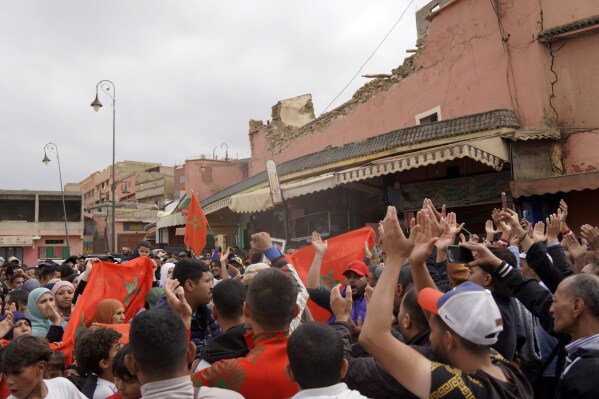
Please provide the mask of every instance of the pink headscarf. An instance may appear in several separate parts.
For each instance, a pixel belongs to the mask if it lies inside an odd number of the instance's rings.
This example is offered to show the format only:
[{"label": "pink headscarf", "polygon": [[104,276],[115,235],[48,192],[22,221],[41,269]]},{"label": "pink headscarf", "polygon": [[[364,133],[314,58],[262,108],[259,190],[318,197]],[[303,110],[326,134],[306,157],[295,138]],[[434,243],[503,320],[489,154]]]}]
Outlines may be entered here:
[{"label": "pink headscarf", "polygon": [[55,283],[51,291],[52,295],[55,297],[57,292],[62,288],[66,286],[66,287],[70,287],[74,292],[75,289],[72,283],[71,283],[67,281],[60,281],[56,283]]}]

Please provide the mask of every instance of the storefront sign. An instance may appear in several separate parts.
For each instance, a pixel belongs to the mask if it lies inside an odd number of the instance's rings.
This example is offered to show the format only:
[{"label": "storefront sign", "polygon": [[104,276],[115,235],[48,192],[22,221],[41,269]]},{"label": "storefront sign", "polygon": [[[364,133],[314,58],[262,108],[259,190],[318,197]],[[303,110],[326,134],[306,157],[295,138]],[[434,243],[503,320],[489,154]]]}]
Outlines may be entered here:
[{"label": "storefront sign", "polygon": [[33,246],[33,236],[0,236],[0,247],[23,246]]},{"label": "storefront sign", "polygon": [[266,164],[266,169],[269,181],[270,188],[272,201],[274,205],[277,205],[283,203],[283,196],[279,181],[275,161],[269,160]]},{"label": "storefront sign", "polygon": [[403,212],[421,209],[424,198],[429,198],[438,206],[444,204],[449,208],[476,204],[501,202],[501,192],[507,192],[509,197],[509,186],[510,176],[508,172],[494,174],[474,176],[465,178],[407,184],[400,185],[400,197],[401,211]]}]

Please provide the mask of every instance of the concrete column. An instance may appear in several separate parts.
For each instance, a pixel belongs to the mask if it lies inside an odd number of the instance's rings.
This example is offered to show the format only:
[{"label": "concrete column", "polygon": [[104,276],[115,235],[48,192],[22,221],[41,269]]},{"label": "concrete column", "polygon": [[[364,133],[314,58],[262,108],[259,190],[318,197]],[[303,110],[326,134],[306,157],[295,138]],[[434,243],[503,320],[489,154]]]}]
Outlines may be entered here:
[{"label": "concrete column", "polygon": [[35,194],[35,203],[34,220],[35,222],[39,222],[39,194]]}]

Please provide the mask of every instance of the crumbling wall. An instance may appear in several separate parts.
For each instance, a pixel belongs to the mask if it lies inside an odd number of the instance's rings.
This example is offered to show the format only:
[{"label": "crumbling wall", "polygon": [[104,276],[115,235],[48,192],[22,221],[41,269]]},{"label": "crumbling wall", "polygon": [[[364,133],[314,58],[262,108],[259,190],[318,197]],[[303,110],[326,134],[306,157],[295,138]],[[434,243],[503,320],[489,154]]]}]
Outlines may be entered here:
[{"label": "crumbling wall", "polygon": [[[332,110],[309,122],[298,126],[294,126],[287,123],[280,116],[282,111],[284,110],[285,100],[279,102],[273,107],[272,114],[273,119],[271,123],[264,127],[269,149],[276,152],[285,147],[291,142],[297,138],[319,132],[328,128],[332,121],[341,118],[350,113],[360,105],[371,99],[375,95],[389,90],[406,77],[410,75],[415,71],[414,64],[417,53],[404,59],[403,64],[392,70],[392,74],[384,77],[371,80],[355,92],[351,100]],[[310,98],[303,112],[314,115],[314,111],[310,94]],[[250,121],[250,132],[263,126],[261,121]],[[297,99],[304,96],[294,98]]]}]

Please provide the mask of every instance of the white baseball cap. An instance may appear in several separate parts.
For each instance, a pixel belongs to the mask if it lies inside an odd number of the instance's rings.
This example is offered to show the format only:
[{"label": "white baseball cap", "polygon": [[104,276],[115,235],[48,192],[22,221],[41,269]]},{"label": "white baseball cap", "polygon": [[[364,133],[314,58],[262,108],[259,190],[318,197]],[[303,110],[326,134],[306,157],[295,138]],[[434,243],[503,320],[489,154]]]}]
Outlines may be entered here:
[{"label": "white baseball cap", "polygon": [[462,338],[479,345],[492,345],[496,343],[498,335],[503,329],[503,321],[499,310],[492,296],[491,292],[474,283],[468,281],[463,283],[446,293],[430,288],[423,289],[418,295],[418,302],[423,309],[440,316],[444,323]]}]

